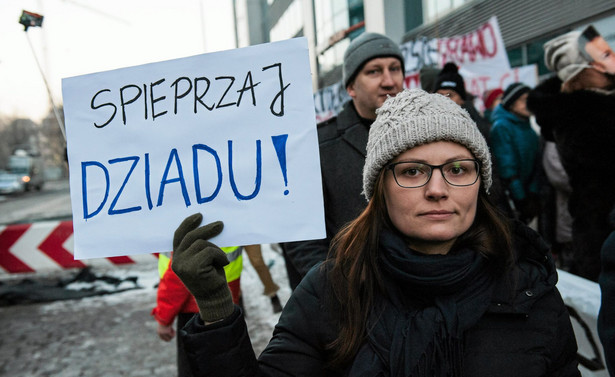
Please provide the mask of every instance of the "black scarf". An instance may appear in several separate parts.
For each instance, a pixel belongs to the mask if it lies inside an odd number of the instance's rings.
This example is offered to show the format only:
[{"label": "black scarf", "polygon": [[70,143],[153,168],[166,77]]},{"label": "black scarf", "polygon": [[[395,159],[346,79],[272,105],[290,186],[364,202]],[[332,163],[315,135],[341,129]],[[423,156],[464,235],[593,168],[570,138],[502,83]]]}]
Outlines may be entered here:
[{"label": "black scarf", "polygon": [[403,239],[390,230],[384,229],[380,237],[380,264],[386,277],[390,301],[383,303],[382,310],[374,309],[368,324],[368,336],[370,344],[383,363],[388,367],[389,375],[393,377],[402,376],[461,376],[463,368],[463,332],[476,324],[489,305],[494,284],[494,279],[488,268],[488,262],[482,255],[469,249],[461,249],[445,255],[429,255],[418,253],[408,248]]}]

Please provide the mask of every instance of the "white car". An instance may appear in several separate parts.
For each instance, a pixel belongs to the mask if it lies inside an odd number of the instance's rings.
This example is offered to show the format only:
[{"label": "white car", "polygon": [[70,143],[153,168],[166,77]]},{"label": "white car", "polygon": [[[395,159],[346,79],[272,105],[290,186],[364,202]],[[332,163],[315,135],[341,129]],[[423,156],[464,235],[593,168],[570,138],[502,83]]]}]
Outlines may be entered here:
[{"label": "white car", "polygon": [[27,188],[26,182],[22,181],[22,175],[10,173],[2,171],[0,174],[0,194],[11,194],[16,193],[25,192]]}]

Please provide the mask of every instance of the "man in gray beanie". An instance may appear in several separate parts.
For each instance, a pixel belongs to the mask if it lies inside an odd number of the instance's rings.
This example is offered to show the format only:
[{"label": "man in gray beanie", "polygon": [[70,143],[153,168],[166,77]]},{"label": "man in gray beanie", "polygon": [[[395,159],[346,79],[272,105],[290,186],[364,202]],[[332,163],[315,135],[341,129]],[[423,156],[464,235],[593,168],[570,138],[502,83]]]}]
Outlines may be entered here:
[{"label": "man in gray beanie", "polygon": [[361,194],[362,188],[362,169],[364,165],[369,128],[376,117],[376,111],[389,96],[394,96],[403,89],[404,71],[404,59],[398,44],[382,34],[365,32],[353,40],[349,45],[344,55],[343,70],[343,83],[351,99],[337,116],[318,125],[320,156],[327,236],[325,239],[285,243],[283,247],[290,284],[293,289],[313,266],[326,258],[331,240],[341,227],[356,217],[365,207],[366,203]]},{"label": "man in gray beanie", "polygon": [[388,96],[393,96],[402,90],[404,74],[404,60],[398,45],[387,37],[376,33],[363,33],[350,43],[344,55],[343,72],[343,82],[348,93],[353,100],[355,109],[360,117],[371,120],[376,118],[375,110],[381,106]]}]

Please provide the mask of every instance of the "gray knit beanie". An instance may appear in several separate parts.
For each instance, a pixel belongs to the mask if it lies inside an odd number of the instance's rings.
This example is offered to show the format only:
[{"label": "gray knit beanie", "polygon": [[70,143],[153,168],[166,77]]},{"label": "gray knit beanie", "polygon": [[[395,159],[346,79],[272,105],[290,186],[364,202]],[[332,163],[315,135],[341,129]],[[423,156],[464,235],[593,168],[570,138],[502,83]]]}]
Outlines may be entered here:
[{"label": "gray knit beanie", "polygon": [[394,57],[399,59],[402,65],[402,71],[404,71],[404,58],[398,45],[389,38],[381,34],[365,32],[350,43],[344,54],[343,67],[343,79],[344,87],[348,86],[350,82],[356,75],[358,71],[366,61],[379,57]]},{"label": "gray knit beanie", "polygon": [[584,69],[590,67],[590,61],[584,57],[579,47],[579,38],[582,32],[576,31],[572,31],[557,37],[545,43],[543,47],[544,48],[545,64],[548,69],[557,73],[558,77],[564,82],[570,80]]},{"label": "gray knit beanie", "polygon": [[450,99],[440,94],[430,94],[420,89],[405,89],[394,97],[389,97],[377,111],[377,118],[370,127],[366,159],[363,171],[363,193],[368,200],[372,197],[374,184],[382,168],[394,158],[407,150],[420,145],[438,141],[449,141],[458,143],[466,147],[481,164],[481,176],[486,192],[489,192],[492,182],[492,167],[490,154],[486,141],[467,112]]}]

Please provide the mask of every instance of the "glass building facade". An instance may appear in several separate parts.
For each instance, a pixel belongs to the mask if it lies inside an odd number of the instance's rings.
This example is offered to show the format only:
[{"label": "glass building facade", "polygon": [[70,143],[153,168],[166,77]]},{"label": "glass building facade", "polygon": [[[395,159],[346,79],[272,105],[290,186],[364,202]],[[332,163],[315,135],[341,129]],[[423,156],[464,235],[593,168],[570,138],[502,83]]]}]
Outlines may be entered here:
[{"label": "glass building facade", "polygon": [[363,0],[314,0],[314,20],[317,51],[318,73],[325,76],[340,66],[343,60],[343,55],[350,41],[365,30],[365,26],[361,26],[351,31],[346,38],[335,38],[336,34],[347,30],[356,25],[361,25],[364,20]]},{"label": "glass building facade", "polygon": [[[539,76],[549,74],[543,62],[543,43],[555,36],[590,23],[603,25],[600,29],[608,42],[614,43],[615,33],[603,33],[604,30],[615,30],[615,2],[611,0],[587,0],[583,2],[572,0],[522,0],[514,1],[466,0],[234,0],[238,46],[274,41],[300,36],[308,37],[312,62],[312,68],[317,80],[316,87],[321,88],[333,84],[341,78],[341,67],[344,52],[351,40],[366,30],[375,30],[367,24],[370,18],[365,16],[366,6],[403,9],[403,36],[398,40],[399,44],[421,37],[431,38],[462,35],[472,31],[493,16],[497,16],[511,66],[516,67],[531,64],[537,64]],[[254,38],[262,28],[262,36]]]}]

